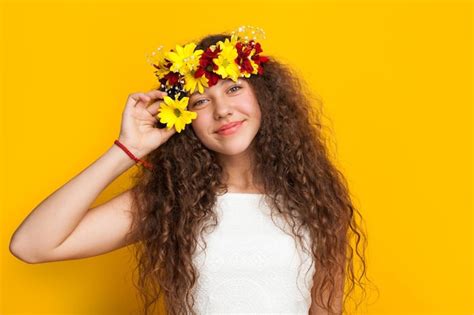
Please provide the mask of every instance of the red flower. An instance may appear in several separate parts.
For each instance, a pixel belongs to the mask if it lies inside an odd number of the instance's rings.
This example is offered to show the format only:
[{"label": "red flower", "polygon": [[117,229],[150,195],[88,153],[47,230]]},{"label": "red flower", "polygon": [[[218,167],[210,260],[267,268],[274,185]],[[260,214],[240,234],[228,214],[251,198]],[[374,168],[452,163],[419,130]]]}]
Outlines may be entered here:
[{"label": "red flower", "polygon": [[195,78],[198,78],[204,75],[208,79],[208,83],[209,87],[216,85],[220,77],[215,73],[213,71],[218,69],[218,66],[212,60],[217,57],[221,50],[218,45],[213,52],[209,46],[205,51],[204,51],[200,58],[199,63],[200,64],[196,71],[194,75]]},{"label": "red flower", "polygon": [[202,76],[203,74],[208,80],[208,86],[210,87],[216,84],[217,84],[218,80],[219,80],[220,76],[213,72],[206,71],[204,68],[200,67],[196,70],[196,71],[194,75],[195,78],[198,78]]},{"label": "red flower", "polygon": [[236,47],[238,52],[238,56],[235,61],[241,67],[240,70],[242,72],[253,73],[253,68],[249,59],[248,58],[254,49],[254,54],[249,58],[253,61],[258,65],[258,74],[263,74],[263,69],[262,64],[269,61],[269,58],[265,56],[258,56],[262,51],[260,43],[259,43],[252,40],[247,43],[237,42]]},{"label": "red flower", "polygon": [[245,72],[249,73],[253,73],[253,68],[249,59],[248,58],[253,49],[252,44],[252,40],[250,43],[246,44],[239,42],[236,44],[236,48],[238,53],[238,57],[234,61],[240,66],[240,70],[243,74]]},{"label": "red flower", "polygon": [[258,72],[259,75],[263,74],[263,69],[262,64],[268,62],[269,60],[270,59],[266,56],[259,56],[259,52],[260,54],[262,51],[260,43],[256,43],[254,49],[255,47],[255,53],[251,58],[255,63],[259,65]]},{"label": "red flower", "polygon": [[171,71],[165,75],[164,78],[164,79],[168,81],[169,85],[175,85],[179,80],[179,73],[171,72]]}]

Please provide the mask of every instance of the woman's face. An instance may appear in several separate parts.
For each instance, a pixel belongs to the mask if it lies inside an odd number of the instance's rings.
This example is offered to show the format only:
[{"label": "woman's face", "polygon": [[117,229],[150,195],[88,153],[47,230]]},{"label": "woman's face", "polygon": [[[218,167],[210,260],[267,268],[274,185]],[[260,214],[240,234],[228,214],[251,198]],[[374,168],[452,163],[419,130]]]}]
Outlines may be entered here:
[{"label": "woman's face", "polygon": [[[226,155],[234,155],[246,151],[260,128],[261,120],[261,113],[259,105],[251,85],[243,78],[239,78],[236,83],[230,79],[220,79],[217,84],[205,89],[203,94],[196,92],[190,96],[188,107],[189,110],[197,113],[197,118],[192,121],[192,126],[196,135],[207,148],[216,152]],[[224,135],[217,133],[218,128],[228,123],[241,121],[244,122],[231,134]]]}]

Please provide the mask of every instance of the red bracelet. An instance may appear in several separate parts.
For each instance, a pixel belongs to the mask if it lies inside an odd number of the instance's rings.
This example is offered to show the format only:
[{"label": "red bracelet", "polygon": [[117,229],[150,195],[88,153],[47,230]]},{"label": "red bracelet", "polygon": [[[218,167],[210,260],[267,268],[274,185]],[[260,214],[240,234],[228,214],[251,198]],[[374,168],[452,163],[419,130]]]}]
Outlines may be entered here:
[{"label": "red bracelet", "polygon": [[124,152],[138,164],[143,164],[144,167],[150,170],[153,168],[153,165],[149,163],[146,161],[140,159],[133,155],[119,140],[115,140],[114,143],[115,144],[121,148]]}]

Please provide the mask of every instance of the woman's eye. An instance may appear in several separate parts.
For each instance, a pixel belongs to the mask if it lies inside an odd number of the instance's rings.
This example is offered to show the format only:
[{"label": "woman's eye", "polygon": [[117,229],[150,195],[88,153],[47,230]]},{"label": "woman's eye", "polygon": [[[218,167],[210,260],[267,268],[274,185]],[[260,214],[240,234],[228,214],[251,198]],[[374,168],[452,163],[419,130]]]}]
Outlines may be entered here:
[{"label": "woman's eye", "polygon": [[237,89],[238,91],[241,87],[237,85],[235,86],[233,86],[233,87],[229,89],[229,91],[233,91],[234,88],[239,88]]},{"label": "woman's eye", "polygon": [[204,101],[202,100],[200,100],[196,102],[191,106],[194,107],[200,104],[201,101]]}]

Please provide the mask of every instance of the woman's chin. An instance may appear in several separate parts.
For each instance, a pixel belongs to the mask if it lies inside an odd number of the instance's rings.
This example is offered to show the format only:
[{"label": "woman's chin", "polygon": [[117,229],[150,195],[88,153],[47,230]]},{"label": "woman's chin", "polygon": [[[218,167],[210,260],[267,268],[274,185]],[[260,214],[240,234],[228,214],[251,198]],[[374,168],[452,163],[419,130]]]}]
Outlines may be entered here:
[{"label": "woman's chin", "polygon": [[247,140],[240,139],[236,139],[232,141],[228,141],[227,143],[211,147],[210,149],[216,152],[216,153],[229,156],[242,154],[247,152],[251,143]]}]

